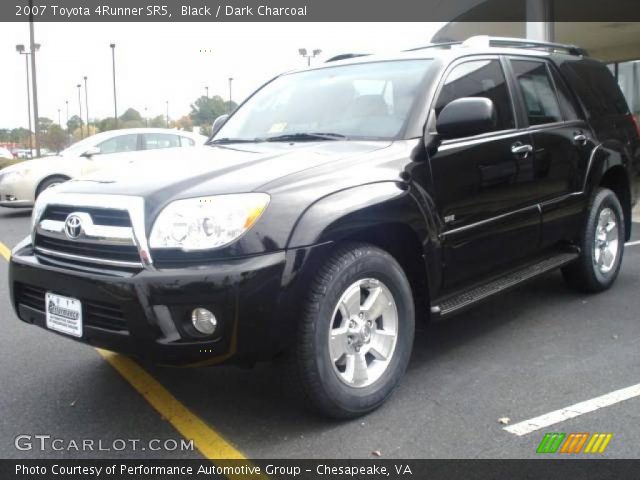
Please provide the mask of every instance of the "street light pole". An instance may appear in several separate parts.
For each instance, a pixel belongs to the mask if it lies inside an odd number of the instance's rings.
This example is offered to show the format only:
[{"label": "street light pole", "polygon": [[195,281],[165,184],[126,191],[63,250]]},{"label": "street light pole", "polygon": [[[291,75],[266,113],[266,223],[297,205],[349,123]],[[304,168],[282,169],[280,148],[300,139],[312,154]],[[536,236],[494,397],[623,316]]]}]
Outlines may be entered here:
[{"label": "street light pole", "polygon": [[67,132],[68,134],[69,112],[69,104],[68,100],[65,100],[66,108],[66,118]]},{"label": "street light pole", "polygon": [[169,103],[167,99],[166,104],[166,128],[169,128]]},{"label": "street light pole", "polygon": [[316,57],[317,56],[323,52],[319,49],[315,49],[309,54],[306,48],[301,48],[297,50],[302,57],[307,59],[307,63],[310,68],[311,64],[311,59]]},{"label": "street light pole", "polygon": [[233,77],[229,77],[228,79],[229,83],[229,112],[233,111],[232,110],[232,85]]},{"label": "street light pole", "polygon": [[112,51],[112,62],[113,82],[113,86],[114,108],[114,115],[115,127],[117,130],[118,126],[117,103],[116,88],[116,84],[115,61],[115,48],[116,44],[111,42],[110,47]]},{"label": "street light pole", "polygon": [[149,126],[149,124],[147,111],[147,107],[145,106],[144,108],[145,122],[147,129]]},{"label": "street light pole", "polygon": [[33,0],[29,0],[28,4],[30,8],[29,20],[30,34],[31,67],[32,78],[33,100],[34,128],[36,156],[39,157],[40,153],[38,109],[37,83],[36,66],[36,52],[39,48],[39,45],[35,43],[35,41],[33,11],[34,11],[33,4]]},{"label": "street light pole", "polygon": [[88,98],[87,81],[88,77],[84,76],[85,97],[85,102],[86,120],[87,136],[90,136],[89,125],[89,115]]},{"label": "street light pole", "polygon": [[205,86],[206,94],[207,99],[209,99],[209,87],[207,86]]},{"label": "street light pole", "polygon": [[84,137],[82,122],[82,114],[81,93],[81,84],[77,84],[78,94],[79,109],[80,129],[80,134],[82,140]]},{"label": "street light pole", "polygon": [[58,115],[58,124],[62,129],[61,120],[61,109],[59,108],[57,109]]},{"label": "street light pole", "polygon": [[25,55],[26,77],[27,92],[28,114],[29,143],[29,150],[30,148],[29,156],[32,156],[33,152],[32,124],[31,119],[31,100],[29,72],[29,57],[30,53],[25,51],[24,45],[20,44],[16,46],[16,51],[21,55]]}]

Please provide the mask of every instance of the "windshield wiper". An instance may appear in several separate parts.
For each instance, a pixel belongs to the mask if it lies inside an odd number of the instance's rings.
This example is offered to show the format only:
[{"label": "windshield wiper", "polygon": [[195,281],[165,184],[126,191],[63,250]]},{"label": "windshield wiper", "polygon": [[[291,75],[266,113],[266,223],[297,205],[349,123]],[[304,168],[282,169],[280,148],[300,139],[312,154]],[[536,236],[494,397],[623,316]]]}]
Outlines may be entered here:
[{"label": "windshield wiper", "polygon": [[212,144],[223,144],[244,143],[255,143],[262,142],[265,140],[259,139],[252,139],[234,138],[230,138],[226,137],[224,138],[216,139],[210,142],[207,143]]},{"label": "windshield wiper", "polygon": [[348,138],[344,135],[334,133],[316,132],[310,133],[305,133],[302,132],[298,133],[293,133],[280,135],[272,137],[265,138],[264,140],[268,142],[291,141],[302,141],[325,140],[339,140]]}]

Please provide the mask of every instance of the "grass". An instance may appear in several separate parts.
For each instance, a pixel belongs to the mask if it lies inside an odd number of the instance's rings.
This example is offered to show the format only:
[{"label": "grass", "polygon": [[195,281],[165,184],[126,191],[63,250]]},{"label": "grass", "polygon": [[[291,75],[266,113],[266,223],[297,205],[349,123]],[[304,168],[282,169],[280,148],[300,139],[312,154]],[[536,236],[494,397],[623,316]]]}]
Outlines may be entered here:
[{"label": "grass", "polygon": [[4,168],[20,162],[23,160],[19,159],[10,159],[0,158],[0,171]]}]

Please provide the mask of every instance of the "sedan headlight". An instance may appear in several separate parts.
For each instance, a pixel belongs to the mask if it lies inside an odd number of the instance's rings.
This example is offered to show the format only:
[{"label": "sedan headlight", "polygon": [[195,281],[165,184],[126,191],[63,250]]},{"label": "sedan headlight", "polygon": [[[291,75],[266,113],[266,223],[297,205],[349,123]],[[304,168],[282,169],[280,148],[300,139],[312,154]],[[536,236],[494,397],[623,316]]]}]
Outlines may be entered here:
[{"label": "sedan headlight", "polygon": [[12,180],[16,180],[20,178],[21,178],[29,173],[29,169],[24,169],[12,170],[3,174],[2,179],[4,182],[8,182]]},{"label": "sedan headlight", "polygon": [[267,207],[270,197],[263,193],[248,193],[244,194],[234,194],[179,200],[173,202],[163,209],[153,225],[149,243],[151,248],[178,248],[184,251],[206,250],[221,247],[229,244],[237,239],[252,227]]}]

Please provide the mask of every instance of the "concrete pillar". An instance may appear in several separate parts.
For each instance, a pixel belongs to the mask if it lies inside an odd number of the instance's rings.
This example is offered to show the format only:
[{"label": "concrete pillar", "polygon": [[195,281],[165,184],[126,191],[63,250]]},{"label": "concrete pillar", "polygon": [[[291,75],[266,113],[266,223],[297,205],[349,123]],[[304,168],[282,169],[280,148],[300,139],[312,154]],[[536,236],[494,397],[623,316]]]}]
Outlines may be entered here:
[{"label": "concrete pillar", "polygon": [[552,0],[526,0],[526,14],[527,18],[526,25],[526,34],[527,38],[532,40],[554,42],[554,34],[552,8]]}]

